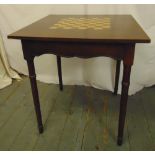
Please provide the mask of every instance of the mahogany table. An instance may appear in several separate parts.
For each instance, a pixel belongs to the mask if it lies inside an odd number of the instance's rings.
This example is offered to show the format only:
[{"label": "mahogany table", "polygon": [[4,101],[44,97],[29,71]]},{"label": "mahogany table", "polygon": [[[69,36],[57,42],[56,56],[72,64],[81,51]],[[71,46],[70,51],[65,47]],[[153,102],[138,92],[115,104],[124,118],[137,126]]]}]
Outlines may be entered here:
[{"label": "mahogany table", "polygon": [[39,132],[42,133],[43,129],[42,119],[38,92],[34,64],[34,57],[39,56],[43,54],[55,54],[57,57],[57,61],[59,80],[60,90],[63,90],[61,67],[61,57],[74,57],[87,58],[103,56],[110,57],[117,60],[115,82],[114,94],[117,94],[120,65],[121,59],[123,62],[123,73],[122,88],[120,104],[119,122],[118,129],[118,135],[117,144],[120,145],[122,144],[124,127],[128,96],[128,92],[130,81],[130,77],[131,67],[133,64],[135,48],[135,43],[149,43],[150,39],[140,26],[131,15],[66,15],[50,15],[8,36],[8,38],[19,39],[21,40],[22,44],[24,58],[27,62],[28,65],[29,75],[34,103],[38,124]]}]

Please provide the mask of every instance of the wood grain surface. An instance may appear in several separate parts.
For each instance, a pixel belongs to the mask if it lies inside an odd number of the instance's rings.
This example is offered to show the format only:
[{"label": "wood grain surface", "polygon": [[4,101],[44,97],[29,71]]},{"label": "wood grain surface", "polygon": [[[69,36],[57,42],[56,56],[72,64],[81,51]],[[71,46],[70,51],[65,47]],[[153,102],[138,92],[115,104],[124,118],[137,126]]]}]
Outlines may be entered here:
[{"label": "wood grain surface", "polygon": [[[20,39],[39,40],[63,41],[90,41],[109,42],[113,41],[114,44],[114,42],[127,43],[131,42],[135,43],[139,43],[150,42],[150,39],[141,27],[131,15],[50,15],[46,17],[29,25],[26,27],[21,29],[16,32],[9,35],[8,38]],[[66,20],[65,22],[65,26],[58,22],[61,22],[67,19],[72,19],[71,21],[76,24],[77,26],[77,23],[81,24],[79,20],[79,19],[83,20],[83,24],[91,20],[89,23],[79,26],[81,28],[77,28],[73,23],[71,27],[67,26],[67,22]],[[100,27],[97,26],[93,26],[95,28],[90,28],[92,23],[95,22],[93,19],[97,19],[95,25],[97,25],[97,22],[102,19],[109,19],[106,22],[108,24],[108,28],[101,28],[101,27],[105,27],[105,20],[104,20],[103,25],[100,21]],[[63,28],[54,28],[57,26],[54,24],[57,24],[61,27],[65,27]],[[87,24],[89,28],[85,28]],[[69,25],[71,23],[69,22],[68,22]],[[74,18],[74,22],[73,21]]]}]

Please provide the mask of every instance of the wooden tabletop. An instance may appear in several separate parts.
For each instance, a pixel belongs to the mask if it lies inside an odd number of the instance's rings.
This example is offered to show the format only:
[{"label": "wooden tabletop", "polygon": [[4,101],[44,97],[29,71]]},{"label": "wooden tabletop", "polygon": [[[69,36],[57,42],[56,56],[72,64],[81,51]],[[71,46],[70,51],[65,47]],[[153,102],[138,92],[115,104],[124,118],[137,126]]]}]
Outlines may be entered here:
[{"label": "wooden tabletop", "polygon": [[150,42],[150,39],[141,27],[131,15],[50,15],[25,27],[12,34],[8,35],[8,38],[19,39],[40,40],[63,41],[68,41],[75,42],[73,41],[88,42],[111,42],[116,43],[114,42],[121,43],[146,43]]}]

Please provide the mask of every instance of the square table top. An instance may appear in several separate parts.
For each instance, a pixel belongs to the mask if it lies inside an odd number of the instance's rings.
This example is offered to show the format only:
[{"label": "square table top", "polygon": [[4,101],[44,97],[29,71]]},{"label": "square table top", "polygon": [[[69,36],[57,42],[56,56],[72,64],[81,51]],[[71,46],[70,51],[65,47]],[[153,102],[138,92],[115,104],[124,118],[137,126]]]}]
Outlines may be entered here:
[{"label": "square table top", "polygon": [[9,35],[8,34],[8,38],[18,39],[39,40],[52,41],[56,41],[83,42],[92,42],[90,41],[96,42],[129,43],[146,43],[150,42],[150,39],[141,27],[131,15],[50,15],[48,16],[43,18]]}]

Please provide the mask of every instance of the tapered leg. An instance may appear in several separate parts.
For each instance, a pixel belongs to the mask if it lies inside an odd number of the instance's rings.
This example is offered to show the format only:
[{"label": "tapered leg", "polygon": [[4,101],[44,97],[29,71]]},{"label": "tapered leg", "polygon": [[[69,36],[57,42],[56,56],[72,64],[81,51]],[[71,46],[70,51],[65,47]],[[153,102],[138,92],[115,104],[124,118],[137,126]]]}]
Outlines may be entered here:
[{"label": "tapered leg", "polygon": [[117,60],[116,69],[115,79],[115,83],[114,94],[117,95],[118,90],[119,76],[120,72],[120,68],[121,60]]},{"label": "tapered leg", "polygon": [[63,88],[62,76],[61,63],[61,57],[59,56],[57,56],[57,65],[58,71],[59,83],[59,87],[62,92]]},{"label": "tapered leg", "polygon": [[36,78],[34,64],[33,60],[27,60],[28,67],[29,73],[29,75],[31,86],[33,98],[35,110],[37,118],[38,125],[39,131],[39,133],[43,133],[43,129],[42,118],[41,114],[40,105],[38,91],[36,80]]},{"label": "tapered leg", "polygon": [[123,76],[122,87],[121,99],[120,104],[119,122],[118,132],[118,136],[117,143],[119,145],[121,145],[123,140],[123,132],[125,123],[125,119],[127,107],[128,93],[129,86],[130,82],[130,77],[131,67],[130,65],[126,65],[124,64]]}]

